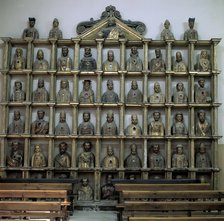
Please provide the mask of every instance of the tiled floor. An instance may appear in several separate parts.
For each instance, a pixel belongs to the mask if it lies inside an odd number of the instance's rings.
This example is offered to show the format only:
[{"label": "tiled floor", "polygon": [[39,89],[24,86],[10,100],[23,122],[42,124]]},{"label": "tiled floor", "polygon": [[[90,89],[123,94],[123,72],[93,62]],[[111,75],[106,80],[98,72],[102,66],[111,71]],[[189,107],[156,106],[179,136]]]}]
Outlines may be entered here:
[{"label": "tiled floor", "polygon": [[94,211],[74,211],[74,212],[73,216],[70,217],[70,221],[117,221],[117,213],[113,211],[98,211],[92,210]]}]

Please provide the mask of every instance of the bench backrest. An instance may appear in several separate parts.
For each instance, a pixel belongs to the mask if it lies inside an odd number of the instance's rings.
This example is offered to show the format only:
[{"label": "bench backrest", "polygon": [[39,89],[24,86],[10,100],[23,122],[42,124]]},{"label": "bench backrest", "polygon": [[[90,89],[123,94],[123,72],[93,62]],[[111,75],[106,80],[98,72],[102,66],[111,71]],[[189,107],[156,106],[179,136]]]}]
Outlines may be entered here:
[{"label": "bench backrest", "polygon": [[210,184],[208,183],[197,183],[179,184],[122,184],[117,183],[115,186],[116,191],[131,190],[155,190],[153,191],[160,190],[177,190],[175,191],[181,190],[179,191],[186,190],[210,190],[211,188]]},{"label": "bench backrest", "polygon": [[224,220],[224,216],[203,216],[199,217],[129,217],[129,221],[219,221]]}]

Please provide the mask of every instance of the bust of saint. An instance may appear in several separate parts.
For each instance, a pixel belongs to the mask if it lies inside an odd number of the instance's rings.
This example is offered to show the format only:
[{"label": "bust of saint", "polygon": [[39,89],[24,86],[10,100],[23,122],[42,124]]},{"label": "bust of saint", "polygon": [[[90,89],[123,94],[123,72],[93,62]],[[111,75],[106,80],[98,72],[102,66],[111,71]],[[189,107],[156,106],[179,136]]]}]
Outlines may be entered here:
[{"label": "bust of saint", "polygon": [[196,125],[196,135],[199,136],[210,136],[211,134],[211,128],[209,123],[206,119],[206,112],[202,110],[200,110],[197,114],[198,119]]},{"label": "bust of saint", "polygon": [[102,167],[108,169],[115,169],[119,167],[119,162],[118,158],[114,155],[114,151],[112,146],[110,145],[108,145],[107,148],[107,154],[104,158],[102,162]]},{"label": "bust of saint", "polygon": [[57,70],[60,71],[71,71],[72,67],[72,60],[69,56],[69,51],[68,47],[64,47],[66,46],[62,47],[61,52],[62,50],[61,55],[62,56],[58,59],[57,66]]},{"label": "bust of saint", "polygon": [[81,181],[81,185],[78,189],[78,200],[83,201],[93,200],[93,190],[91,186],[90,187],[88,178],[82,178]]},{"label": "bust of saint", "polygon": [[148,127],[149,135],[152,136],[164,136],[164,132],[165,130],[163,122],[161,120],[161,113],[159,111],[155,111],[154,113],[153,111],[153,116],[154,120],[153,121],[149,123]]},{"label": "bust of saint", "polygon": [[176,59],[173,65],[173,71],[178,72],[185,72],[187,71],[187,67],[185,63],[182,58],[182,55],[180,51],[177,51],[176,54]]},{"label": "bust of saint", "polygon": [[130,168],[137,169],[142,167],[142,165],[140,157],[138,155],[137,149],[137,145],[134,143],[130,145],[131,152],[130,153],[126,158],[124,162],[124,164],[126,168]]},{"label": "bust of saint", "polygon": [[83,121],[78,127],[78,134],[81,135],[94,135],[94,126],[90,121],[90,113],[88,112],[83,112]]},{"label": "bust of saint", "polygon": [[34,27],[35,25],[36,19],[33,17],[29,17],[29,27],[25,29],[24,29],[22,37],[24,38],[29,37],[34,39],[38,39],[39,38],[39,34],[38,30]]},{"label": "bust of saint", "polygon": [[176,85],[176,91],[174,93],[173,98],[173,102],[179,104],[183,103],[187,103],[188,98],[185,91],[184,84],[182,82],[178,82]]},{"label": "bust of saint", "polygon": [[80,64],[79,65],[80,71],[95,71],[97,67],[96,65],[96,61],[92,56],[91,49],[90,47],[86,47],[84,50],[84,56],[81,60]]},{"label": "bust of saint", "polygon": [[197,71],[206,72],[210,71],[211,69],[211,64],[208,58],[208,54],[206,50],[201,50],[201,51],[200,55],[199,60],[196,66]]},{"label": "bust of saint", "polygon": [[62,79],[60,82],[60,89],[57,94],[56,99],[58,103],[67,103],[71,101],[71,93],[69,89],[69,83],[67,79]]},{"label": "bust of saint", "polygon": [[125,130],[125,134],[128,136],[140,136],[142,133],[141,127],[138,124],[138,119],[137,114],[132,114],[131,117],[131,124],[129,124]]},{"label": "bust of saint", "polygon": [[172,32],[170,30],[170,24],[169,20],[165,20],[164,24],[164,28],[161,33],[161,40],[174,40],[174,36]]},{"label": "bust of saint", "polygon": [[198,33],[194,28],[195,18],[190,18],[189,17],[188,22],[189,29],[186,30],[184,34],[184,40],[198,40]]},{"label": "bust of saint", "polygon": [[154,92],[153,94],[149,96],[148,101],[149,99],[149,102],[153,104],[154,103],[165,103],[165,96],[166,95],[162,94],[161,89],[159,82],[155,82],[154,85]]},{"label": "bust of saint", "polygon": [[25,69],[26,65],[26,62],[24,57],[23,56],[23,49],[21,48],[16,48],[12,63],[11,68],[14,70],[20,70]]},{"label": "bust of saint", "polygon": [[205,144],[203,142],[199,144],[199,152],[196,153],[196,168],[210,168],[211,166],[211,161],[209,155],[206,150]]},{"label": "bust of saint", "polygon": [[118,103],[119,101],[119,97],[117,93],[115,92],[114,91],[114,87],[113,80],[109,79],[107,82],[107,91],[103,93],[101,100],[102,100],[102,103]]},{"label": "bust of saint", "polygon": [[178,144],[176,147],[176,152],[173,154],[172,159],[172,167],[175,168],[179,169],[183,169],[188,167],[188,162],[186,154],[183,151],[183,146],[182,144]]},{"label": "bust of saint", "polygon": [[65,142],[61,142],[59,145],[59,152],[55,157],[54,162],[54,166],[57,168],[69,168],[71,165],[71,158],[70,156],[67,152],[67,148],[68,144]]},{"label": "bust of saint", "polygon": [[45,83],[44,84],[44,79],[38,79],[38,83],[37,88],[33,93],[33,102],[48,102],[49,100],[49,94],[47,90],[44,85]]},{"label": "bust of saint", "polygon": [[26,97],[26,93],[25,92],[22,88],[22,82],[20,81],[15,81],[14,84],[13,92],[11,96],[10,100],[14,102],[21,102],[25,101]]},{"label": "bust of saint", "polygon": [[98,36],[102,38],[118,40],[119,38],[123,38],[125,37],[123,32],[116,24],[116,20],[114,18],[110,18],[108,21],[108,22],[107,26],[102,29],[98,34]]},{"label": "bust of saint", "polygon": [[117,72],[120,68],[118,62],[114,60],[114,54],[113,50],[109,50],[107,54],[107,62],[106,60],[103,64],[103,71],[108,72]]},{"label": "bust of saint", "polygon": [[114,121],[114,115],[113,111],[108,111],[106,119],[106,121],[103,125],[101,129],[101,134],[105,136],[116,136],[118,133],[118,131],[116,123]]},{"label": "bust of saint", "polygon": [[142,92],[138,89],[138,84],[136,80],[132,80],[131,87],[131,88],[128,93],[127,96],[127,103],[141,104],[143,100],[143,96]]},{"label": "bust of saint", "polygon": [[183,113],[179,112],[178,111],[175,115],[174,122],[171,129],[172,130],[172,134],[175,136],[182,136],[187,135],[187,131],[186,127],[184,123]]},{"label": "bust of saint", "polygon": [[155,50],[155,54],[156,58],[153,58],[151,61],[149,66],[151,67],[151,72],[164,72],[166,68],[165,62],[162,58],[162,54],[160,49],[158,48],[156,49]]},{"label": "bust of saint", "polygon": [[116,193],[115,188],[112,182],[113,176],[112,174],[108,174],[106,178],[106,184],[104,184],[101,188],[101,199],[106,200],[113,200],[117,197],[115,195]]},{"label": "bust of saint", "polygon": [[20,134],[24,133],[25,128],[25,124],[23,120],[22,121],[20,111],[16,110],[15,112],[14,110],[14,115],[12,123],[9,124],[8,131],[9,134]]},{"label": "bust of saint", "polygon": [[195,102],[198,103],[209,103],[211,102],[211,98],[209,94],[209,92],[205,86],[205,79],[201,78],[198,81],[198,85],[195,86]]},{"label": "bust of saint", "polygon": [[92,143],[88,141],[85,141],[82,146],[83,146],[83,152],[81,153],[80,154],[78,158],[78,167],[81,169],[85,169],[94,168],[95,164],[95,157],[93,153],[91,151],[92,147]]},{"label": "bust of saint", "polygon": [[130,57],[128,58],[127,63],[127,68],[126,66],[127,71],[137,72],[142,71],[143,67],[143,64],[141,59],[140,59],[138,54],[138,50],[136,46],[133,46],[131,49]]},{"label": "bust of saint", "polygon": [[94,103],[94,91],[92,89],[91,84],[91,80],[84,80],[83,83],[83,89],[80,94],[79,98],[79,102],[82,103]]},{"label": "bust of saint", "polygon": [[31,159],[31,166],[34,167],[46,167],[47,165],[46,159],[43,153],[42,154],[42,150],[40,146],[41,145],[35,145],[34,148],[34,152]]},{"label": "bust of saint", "polygon": [[36,59],[33,65],[33,69],[36,70],[44,71],[48,70],[49,65],[47,60],[45,59],[44,58],[44,54],[43,50],[39,49],[37,52]]},{"label": "bust of saint", "polygon": [[49,32],[49,38],[62,39],[63,37],[62,31],[59,29],[59,22],[57,18],[54,18],[53,22],[53,26],[51,30]]},{"label": "bust of saint", "polygon": [[68,135],[70,134],[70,130],[68,125],[66,121],[66,113],[67,112],[64,111],[60,112],[59,121],[59,122],[56,127],[55,130],[55,135]]},{"label": "bust of saint", "polygon": [[31,128],[31,133],[34,134],[41,135],[48,134],[49,132],[49,122],[48,122],[44,120],[45,112],[44,110],[38,110],[37,113],[37,121],[36,119],[33,123],[32,121]]},{"label": "bust of saint", "polygon": [[152,169],[164,169],[165,162],[164,158],[160,152],[160,146],[158,144],[154,144],[153,146],[152,144],[152,152],[149,156],[149,167]]},{"label": "bust of saint", "polygon": [[21,151],[19,147],[20,145],[20,143],[18,142],[12,142],[11,145],[11,152],[9,156],[7,156],[6,162],[7,166],[12,167],[22,167],[23,161],[23,151]]}]

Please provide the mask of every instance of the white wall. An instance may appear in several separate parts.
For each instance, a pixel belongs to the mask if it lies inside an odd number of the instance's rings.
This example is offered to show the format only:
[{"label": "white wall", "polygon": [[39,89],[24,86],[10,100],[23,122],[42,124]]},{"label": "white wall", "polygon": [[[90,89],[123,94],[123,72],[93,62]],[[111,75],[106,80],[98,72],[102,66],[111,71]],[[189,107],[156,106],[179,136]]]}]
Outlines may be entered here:
[{"label": "white wall", "polygon": [[[40,38],[47,38],[50,30],[52,26],[52,22],[55,17],[59,19],[61,28],[63,32],[64,38],[70,38],[76,36],[76,27],[79,22],[89,20],[90,18],[99,19],[106,6],[113,5],[119,10],[123,19],[135,21],[141,21],[145,23],[147,27],[147,31],[145,36],[154,39],[159,39],[159,35],[162,29],[165,19],[169,19],[171,23],[171,28],[176,39],[183,39],[183,34],[187,27],[187,22],[189,17],[196,17],[195,27],[198,31],[199,35],[199,39],[224,38],[224,0],[140,0],[136,1],[132,0],[71,0],[6,0],[0,0],[0,37],[7,37],[20,38],[24,29],[27,25],[28,17],[36,17],[36,28],[39,30]],[[224,70],[224,39],[218,46],[218,66],[220,70]],[[224,115],[223,117],[224,104],[219,109],[219,134],[224,136]],[[224,77],[222,73],[219,77],[219,102],[224,103],[223,89]],[[224,148],[220,144],[219,153],[220,168],[224,168]],[[224,174],[221,170],[220,178],[224,177]],[[224,139],[222,138],[219,143],[224,144]],[[0,46],[0,58],[2,55],[2,51]],[[1,68],[2,59],[0,59],[0,66]],[[224,186],[224,182],[219,185]]]}]

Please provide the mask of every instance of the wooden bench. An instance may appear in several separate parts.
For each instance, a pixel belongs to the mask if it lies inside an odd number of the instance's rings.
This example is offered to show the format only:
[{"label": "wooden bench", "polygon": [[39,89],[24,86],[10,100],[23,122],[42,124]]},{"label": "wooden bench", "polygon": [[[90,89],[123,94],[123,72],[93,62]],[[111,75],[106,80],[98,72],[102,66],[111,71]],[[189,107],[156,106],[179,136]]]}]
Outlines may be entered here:
[{"label": "wooden bench", "polygon": [[218,220],[219,221],[224,220],[224,216],[219,216],[221,217],[215,216],[201,216],[199,217],[129,217],[129,221],[214,221]]},{"label": "wooden bench", "polygon": [[115,189],[119,194],[119,202],[123,202],[124,201],[123,196],[123,191],[147,191],[158,191],[162,190],[173,191],[179,191],[202,190],[210,190],[211,188],[210,184],[206,183],[177,183],[179,184],[173,183],[169,183],[165,184],[165,183],[160,184],[140,183],[130,183],[126,184],[122,183],[115,183]]},{"label": "wooden bench", "polygon": [[71,214],[73,213],[74,209],[73,200],[74,202],[74,185],[79,181],[75,179],[25,179],[19,179],[1,178],[0,181],[0,190],[50,190],[66,190],[67,192],[67,196],[68,200],[70,203],[69,209]]},{"label": "wooden bench", "polygon": [[0,206],[0,217],[9,217],[11,218],[16,217],[47,218],[52,220],[55,218],[59,218],[63,220],[68,220],[68,212],[67,207],[71,204],[67,200],[67,190],[0,190],[0,199],[1,197]]}]

